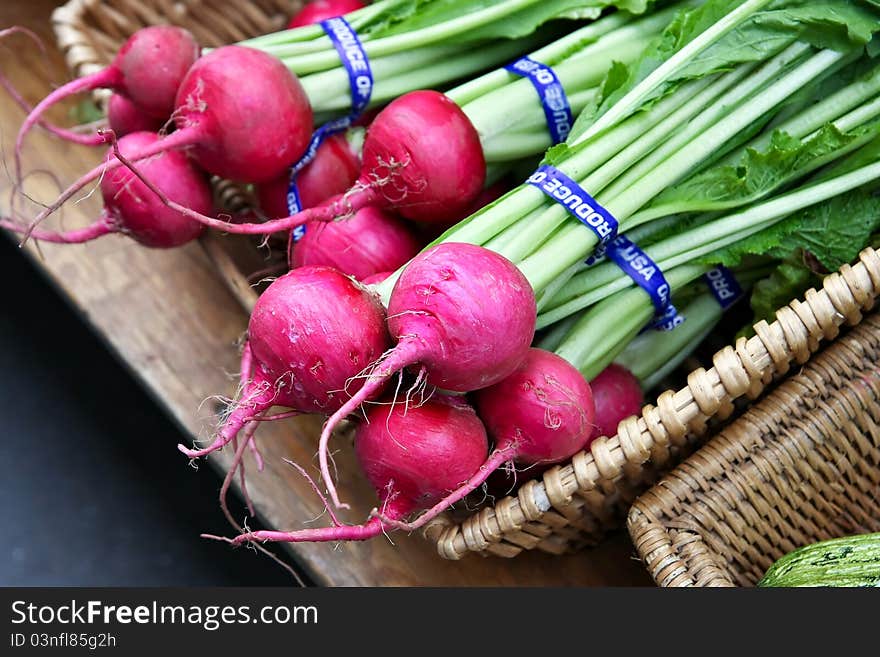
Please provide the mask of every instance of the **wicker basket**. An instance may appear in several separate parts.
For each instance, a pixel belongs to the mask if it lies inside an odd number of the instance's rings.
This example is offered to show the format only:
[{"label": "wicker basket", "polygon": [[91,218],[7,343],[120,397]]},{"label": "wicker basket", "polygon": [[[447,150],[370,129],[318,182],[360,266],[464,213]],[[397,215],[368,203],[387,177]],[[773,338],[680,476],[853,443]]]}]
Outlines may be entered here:
[{"label": "wicker basket", "polygon": [[874,313],[847,335],[834,342],[798,374],[787,379],[777,389],[675,469],[634,503],[627,522],[635,545],[655,581],[662,586],[753,586],[774,561],[798,547],[830,538],[880,531],[880,314]]},{"label": "wicker basket", "polygon": [[[713,423],[731,416],[736,398],[755,399],[776,376],[785,374],[792,362],[804,363],[822,340],[835,338],[841,323],[857,324],[863,308],[869,308],[880,290],[880,258],[873,250],[863,252],[860,263],[828,278],[822,291],[809,293],[805,303],[792,302],[773,324],[758,324],[756,337],[717,352],[710,369],[695,369],[688,378],[688,385],[677,392],[667,391],[659,397],[657,406],[647,406],[641,415],[622,422],[617,437],[596,439],[589,451],[576,456],[568,464],[548,470],[541,480],[520,485],[516,495],[485,507],[462,521],[445,515],[425,527],[425,537],[436,544],[440,556],[454,560],[472,552],[510,557],[530,548],[559,554],[599,541],[609,529],[619,528],[631,501],[700,444]],[[139,26],[162,22],[178,24],[191,29],[205,45],[215,46],[281,27],[285,17],[303,3],[289,0],[249,0],[243,3],[217,0],[72,0],[53,14],[53,26],[72,72],[85,75],[110,61],[116,47]],[[252,271],[237,254],[243,241],[209,235],[201,241],[227,285],[248,311],[258,296],[247,280]],[[219,180],[217,186],[223,206],[234,211],[247,204],[239,189]]]}]

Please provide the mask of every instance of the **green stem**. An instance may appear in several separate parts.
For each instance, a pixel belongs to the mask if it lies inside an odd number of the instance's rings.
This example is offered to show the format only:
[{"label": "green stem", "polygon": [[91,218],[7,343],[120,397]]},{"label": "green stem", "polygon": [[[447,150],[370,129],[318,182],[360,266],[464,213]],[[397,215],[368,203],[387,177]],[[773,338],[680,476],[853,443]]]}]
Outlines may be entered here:
[{"label": "green stem", "polygon": [[[807,186],[752,207],[705,224],[643,248],[662,271],[669,271],[741,240],[779,221],[793,213],[849,191],[880,178],[880,162],[873,162],[841,175]],[[557,305],[539,315],[537,322],[538,328],[542,328],[610,296],[631,285],[632,281],[613,262],[605,262],[576,275],[570,284],[582,294],[572,299],[569,293],[563,292],[563,296],[569,300]]]},{"label": "green stem", "polygon": [[[533,52],[529,56],[546,64],[553,65],[579,45],[596,41],[605,35],[617,30],[632,20],[632,16],[624,12],[617,12],[593,22],[586,26]],[[462,107],[499,88],[506,86],[511,81],[511,74],[503,69],[497,69],[464,83],[449,91],[447,95]]]},{"label": "green stem", "polygon": [[[695,168],[718,148],[771,109],[846,54],[824,49],[767,88],[728,113],[709,130],[704,132],[667,159],[662,165],[639,180],[632,187],[613,198],[603,193],[597,200],[626,228],[626,220],[666,187],[676,182]],[[536,290],[541,290],[568,267],[587,256],[596,247],[597,237],[573,219],[538,251],[519,263],[521,269]]]},{"label": "green stem", "polygon": [[[366,34],[361,40],[365,52],[370,60],[397,53],[406,52],[425,46],[446,42],[452,39],[462,40],[468,32],[508,17],[541,2],[541,0],[509,0],[427,27],[386,37],[372,39]],[[281,45],[266,47],[266,51],[282,59],[296,57],[289,60],[293,65],[291,69],[298,75],[315,72],[338,66],[338,53],[327,38],[328,49],[321,52],[303,53],[295,47]],[[472,47],[479,48],[477,43]]]},{"label": "green stem", "polygon": [[591,125],[578,139],[576,143],[587,139],[616,124],[631,114],[662,84],[670,79],[695,56],[742,23],[752,15],[770,4],[772,0],[748,0],[726,15],[678,51],[652,72]]},{"label": "green stem", "polygon": [[682,362],[716,325],[722,316],[722,309],[713,295],[708,292],[699,295],[680,311],[686,320],[670,332],[650,331],[638,336],[615,358],[615,362],[625,367],[637,377],[645,390],[651,389],[653,385],[679,366]]},{"label": "green stem", "polygon": [[[707,130],[734,107],[775,80],[794,63],[800,61],[811,49],[809,45],[801,43],[794,43],[760,67],[754,64],[742,65],[718,81],[736,85],[729,94],[725,94],[722,101],[708,106],[681,124],[683,128],[672,135],[645,157],[640,160],[632,160],[636,163],[609,186],[606,192],[610,199],[618,196],[656,168],[663,165],[670,156]],[[743,82],[743,73],[750,74]],[[725,85],[725,90],[729,89],[729,85]]]},{"label": "green stem", "polygon": [[[648,294],[640,287],[631,287],[591,307],[571,329],[555,352],[580,370],[589,381],[614,359],[617,355],[647,323],[656,312]],[[666,278],[673,293],[708,271],[709,267],[702,265],[687,265],[666,272]]]}]

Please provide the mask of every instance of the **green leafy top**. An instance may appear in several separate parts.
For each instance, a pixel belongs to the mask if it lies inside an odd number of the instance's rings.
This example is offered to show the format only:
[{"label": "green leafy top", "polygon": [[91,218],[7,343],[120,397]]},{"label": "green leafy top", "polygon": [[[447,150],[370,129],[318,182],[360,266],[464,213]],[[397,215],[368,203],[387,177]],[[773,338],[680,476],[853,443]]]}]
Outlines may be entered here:
[{"label": "green leafy top", "polygon": [[750,300],[755,320],[772,320],[778,308],[803,294],[806,289],[819,283],[822,275],[854,260],[862,249],[871,243],[872,237],[880,228],[880,198],[866,189],[858,189],[796,213],[779,223],[705,257],[703,261],[735,266],[750,255],[764,255],[778,258],[779,264],[769,276],[755,284]]},{"label": "green leafy top", "polygon": [[[606,7],[613,6],[635,13],[643,13],[650,4],[650,0],[621,0],[617,2],[610,0],[542,0],[534,2],[521,2],[521,6],[502,16],[473,29],[465,31],[453,37],[452,41],[476,41],[501,38],[519,38],[532,33],[540,25],[557,18],[581,19],[596,19]],[[510,0],[396,0],[368,23],[359,27],[359,33],[375,38],[392,36],[427,28],[470,14],[506,4],[511,5]]]},{"label": "green leafy top", "polygon": [[768,147],[761,151],[748,147],[735,165],[724,164],[713,167],[665,190],[652,203],[649,210],[663,215],[699,211],[714,211],[741,206],[758,200],[804,174],[880,134],[880,121],[875,121],[844,133],[831,124],[825,124],[813,135],[806,139],[798,139],[778,130],[773,132]]},{"label": "green leafy top", "polygon": [[[645,108],[687,81],[729,70],[742,63],[764,61],[798,39],[819,48],[831,48],[843,51],[864,47],[880,29],[880,6],[872,0],[775,0],[762,10],[756,12],[702,50],[644,97],[641,108]],[[600,100],[580,113],[568,141],[576,140],[600,116],[662,64],[711,26],[742,4],[742,0],[709,0],[700,6],[679,12],[663,32],[636,62],[628,66],[617,63],[612,65],[603,84]],[[877,49],[872,42],[869,53]]]}]

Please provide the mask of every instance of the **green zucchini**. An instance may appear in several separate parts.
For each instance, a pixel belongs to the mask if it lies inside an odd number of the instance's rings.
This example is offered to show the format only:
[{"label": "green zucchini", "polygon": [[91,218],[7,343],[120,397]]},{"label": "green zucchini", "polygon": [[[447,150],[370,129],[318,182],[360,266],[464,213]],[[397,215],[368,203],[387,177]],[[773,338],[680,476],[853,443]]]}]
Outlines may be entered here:
[{"label": "green zucchini", "polygon": [[772,565],[758,583],[758,587],[880,587],[880,533],[837,538],[801,547],[782,557]]}]

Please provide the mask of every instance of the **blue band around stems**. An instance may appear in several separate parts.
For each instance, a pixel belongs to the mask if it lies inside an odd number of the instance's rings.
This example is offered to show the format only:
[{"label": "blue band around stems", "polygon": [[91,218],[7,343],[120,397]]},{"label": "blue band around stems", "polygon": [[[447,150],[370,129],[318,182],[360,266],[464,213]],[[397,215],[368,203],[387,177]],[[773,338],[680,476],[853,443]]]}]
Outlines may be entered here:
[{"label": "blue band around stems", "polygon": [[542,105],[553,144],[563,143],[567,138],[573,125],[573,114],[567,96],[561,83],[552,68],[525,56],[504,67],[507,71],[526,78],[530,80],[538,95]]},{"label": "blue band around stems", "polygon": [[607,242],[616,236],[618,228],[618,223],[614,217],[574,181],[561,171],[549,165],[542,165],[525,181],[540,190],[550,198],[562,206],[574,217],[595,233],[601,243]]},{"label": "blue band around stems", "polygon": [[[370,102],[374,82],[370,65],[365,51],[355,31],[343,17],[336,17],[321,21],[320,25],[333,43],[348,74],[352,99],[352,109],[348,115],[332,120],[319,127],[314,133],[303,156],[291,168],[287,199],[288,210],[291,215],[301,211],[302,207],[296,183],[296,176],[314,157],[319,147],[329,136],[347,129],[359,118]],[[294,241],[301,239],[305,228],[294,233]]]},{"label": "blue band around stems", "polygon": [[620,235],[606,245],[606,255],[612,261],[638,285],[644,289],[650,297],[656,311],[656,315],[650,327],[660,330],[670,330],[682,323],[684,319],[676,310],[671,301],[671,287],[657,264],[639,247],[625,235]]},{"label": "blue band around stems", "polygon": [[736,302],[742,296],[743,291],[732,271],[720,264],[705,274],[704,278],[708,285],[711,292],[722,309],[726,310]]}]

